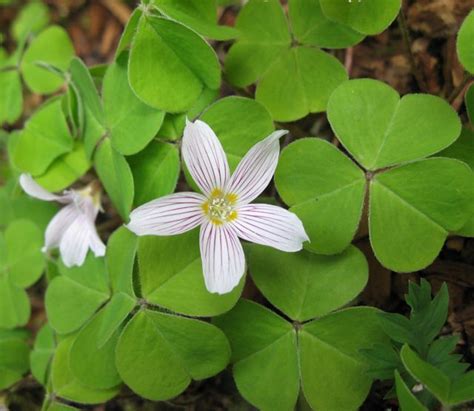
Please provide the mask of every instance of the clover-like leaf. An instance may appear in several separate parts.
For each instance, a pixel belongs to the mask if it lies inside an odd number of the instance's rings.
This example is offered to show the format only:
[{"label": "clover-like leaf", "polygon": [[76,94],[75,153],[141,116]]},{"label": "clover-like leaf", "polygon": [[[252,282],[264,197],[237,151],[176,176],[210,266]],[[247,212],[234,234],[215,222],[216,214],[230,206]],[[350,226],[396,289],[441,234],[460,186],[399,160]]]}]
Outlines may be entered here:
[{"label": "clover-like leaf", "polygon": [[364,361],[359,351],[374,344],[387,342],[377,323],[377,310],[365,307],[350,308],[323,317],[305,324],[292,325],[271,311],[251,301],[241,300],[230,312],[214,319],[214,323],[224,331],[231,343],[234,380],[241,394],[254,405],[260,409],[294,410],[301,387],[307,400],[313,409],[357,409],[367,395],[372,381],[365,373]]},{"label": "clover-like leaf", "polygon": [[289,17],[292,23],[293,32],[297,40],[303,44],[312,45],[324,48],[345,48],[360,42],[364,37],[364,35],[343,24],[340,24],[327,18],[323,12],[321,7],[320,0],[289,0]]},{"label": "clover-like leaf", "polygon": [[275,175],[275,183],[280,196],[295,214],[301,219],[310,238],[311,242],[305,244],[305,248],[321,254],[334,254],[343,251],[351,241],[357,229],[362,213],[366,188],[365,174],[353,162],[339,151],[336,147],[321,139],[308,138],[299,140],[291,144],[283,150],[280,159]]},{"label": "clover-like leaf", "polygon": [[13,158],[14,162],[18,168],[35,176],[43,174],[53,162],[56,159],[60,156],[71,151],[74,143],[69,131],[66,119],[62,111],[61,99],[56,98],[51,100],[37,110],[30,118],[21,132],[13,150]]},{"label": "clover-like leaf", "polygon": [[[0,71],[0,87],[2,91],[0,98],[0,125],[4,123],[12,124],[21,116],[23,105],[23,99],[21,81],[18,71],[12,69],[8,71]],[[4,65],[0,63],[0,70]]]},{"label": "clover-like leaf", "polygon": [[95,258],[93,255],[89,254],[84,264],[80,267],[66,268],[61,263],[60,270],[62,275],[55,278],[50,284],[47,290],[45,298],[46,309],[51,327],[60,334],[67,334],[77,330],[86,322],[109,297],[110,292],[108,286],[107,275],[103,258]]},{"label": "clover-like leaf", "polygon": [[156,141],[152,141],[144,150],[128,159],[134,178],[135,194],[135,198],[134,202],[137,206],[162,196],[173,193],[175,189],[181,169],[178,149],[172,144]]},{"label": "clover-like leaf", "polygon": [[458,33],[457,42],[457,51],[459,59],[461,63],[468,72],[474,75],[474,47],[472,39],[474,38],[474,11],[471,11],[464,21]]},{"label": "clover-like leaf", "polygon": [[69,360],[71,348],[74,341],[74,335],[65,338],[58,344],[52,364],[51,378],[52,384],[52,389],[56,396],[67,400],[85,404],[98,404],[107,401],[115,396],[119,392],[117,387],[104,390],[100,390],[85,386],[78,381],[74,376],[70,367]]},{"label": "clover-like leaf", "polygon": [[[377,175],[370,183],[370,202],[369,219],[371,243],[378,260],[386,267],[399,272],[408,272],[422,269],[432,262],[439,252],[449,232],[455,231],[461,228],[472,214],[472,207],[474,196],[474,175],[467,165],[457,160],[438,158],[433,158],[401,166]],[[416,246],[423,243],[423,247]]]},{"label": "clover-like leaf", "polygon": [[[269,301],[292,319],[302,322],[324,315],[344,305],[353,299],[361,292],[368,280],[368,268],[367,263],[363,255],[359,250],[352,246],[339,255],[335,256],[321,256],[304,251],[297,253],[286,253],[266,247],[252,244],[246,247],[251,275],[255,283]],[[335,289],[334,284],[339,284]]]},{"label": "clover-like leaf", "polygon": [[198,239],[199,235],[198,230],[194,230],[177,236],[165,237],[146,236],[139,239],[138,257],[139,275],[142,295],[148,302],[183,314],[197,316],[213,316],[229,310],[235,305],[241,293],[245,280],[245,276],[240,283],[232,292],[222,295],[209,293],[205,287]]},{"label": "clover-like leaf", "polygon": [[50,371],[52,359],[55,351],[56,345],[55,337],[53,329],[46,323],[39,331],[36,336],[33,349],[30,355],[31,372],[38,382],[45,386],[47,385],[48,377]]},{"label": "clover-like leaf", "polygon": [[196,33],[178,22],[161,17],[148,16],[143,15],[140,19],[132,45],[128,70],[130,85],[139,98],[152,107],[169,112],[178,112],[185,111],[193,105],[200,95],[204,87],[216,89],[220,86],[220,69],[217,57],[212,48]]},{"label": "clover-like leaf", "polygon": [[179,394],[188,386],[192,379],[199,380],[210,377],[225,368],[230,356],[230,349],[227,340],[222,332],[216,327],[208,323],[188,318],[147,310],[140,310],[127,325],[120,337],[116,351],[116,362],[119,373],[126,384],[139,395],[152,400],[163,400],[171,398]]},{"label": "clover-like leaf", "polygon": [[190,0],[183,2],[177,2],[173,0],[152,0],[153,5],[164,15],[180,22],[193,29],[205,37],[218,40],[228,40],[238,36],[238,31],[232,27],[219,25],[216,22],[216,0]]},{"label": "clover-like leaf", "polygon": [[30,350],[25,338],[19,333],[14,330],[10,331],[6,330],[0,330],[0,390],[8,388],[18,381],[22,379],[23,375],[29,370],[29,363],[28,358]]},{"label": "clover-like leaf", "polygon": [[444,99],[424,94],[411,94],[400,98],[396,91],[380,81],[365,79],[359,79],[347,82],[338,87],[332,95],[328,104],[328,118],[335,133],[344,146],[365,169],[374,170],[422,158],[434,154],[450,145],[459,137],[461,130],[461,123],[454,109]]},{"label": "clover-like leaf", "polygon": [[47,25],[50,17],[49,14],[48,7],[41,1],[34,0],[22,7],[11,26],[11,33],[17,42],[24,39],[31,34],[35,35]]},{"label": "clover-like leaf", "polygon": [[355,1],[339,0],[320,0],[321,6],[324,13],[328,19],[347,26],[361,33],[368,35],[378,34],[384,30],[391,24],[398,14],[401,7],[401,0],[384,0],[383,2],[377,1],[359,0]]},{"label": "clover-like leaf", "polygon": [[332,56],[317,49],[305,46],[315,44],[314,38],[304,36],[305,24],[301,18],[301,11],[298,5],[294,6],[296,11],[289,15],[295,17],[301,40],[303,45],[292,46],[288,23],[278,0],[265,1],[251,0],[244,6],[237,19],[236,26],[242,33],[239,39],[231,48],[226,59],[226,74],[230,81],[237,86],[244,87],[257,81],[256,99],[266,106],[276,121],[292,121],[303,117],[312,112],[320,112],[325,110],[329,96],[336,87],[348,77],[341,63]]},{"label": "clover-like leaf", "polygon": [[11,329],[16,327],[25,325],[28,321],[31,311],[30,303],[27,294],[23,289],[16,286],[4,275],[0,275],[0,327],[7,329]]},{"label": "clover-like leaf", "polygon": [[21,64],[21,70],[25,81],[28,87],[35,93],[46,94],[56,91],[64,82],[64,78],[40,66],[46,64],[63,71],[67,69],[70,61],[74,54],[74,49],[71,41],[67,33],[62,27],[56,26],[50,26],[39,34],[31,43],[24,54]]}]

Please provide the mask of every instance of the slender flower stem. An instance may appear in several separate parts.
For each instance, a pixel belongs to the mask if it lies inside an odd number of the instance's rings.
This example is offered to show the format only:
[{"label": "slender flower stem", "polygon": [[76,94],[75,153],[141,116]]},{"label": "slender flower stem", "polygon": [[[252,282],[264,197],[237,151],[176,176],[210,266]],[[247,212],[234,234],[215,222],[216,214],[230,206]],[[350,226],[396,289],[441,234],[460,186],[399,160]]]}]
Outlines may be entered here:
[{"label": "slender flower stem", "polygon": [[398,22],[399,26],[408,55],[413,75],[414,76],[420,91],[425,91],[426,87],[425,82],[423,76],[418,67],[414,56],[412,51],[411,44],[411,40],[410,35],[406,21],[406,19],[402,8],[400,11],[398,18]]}]

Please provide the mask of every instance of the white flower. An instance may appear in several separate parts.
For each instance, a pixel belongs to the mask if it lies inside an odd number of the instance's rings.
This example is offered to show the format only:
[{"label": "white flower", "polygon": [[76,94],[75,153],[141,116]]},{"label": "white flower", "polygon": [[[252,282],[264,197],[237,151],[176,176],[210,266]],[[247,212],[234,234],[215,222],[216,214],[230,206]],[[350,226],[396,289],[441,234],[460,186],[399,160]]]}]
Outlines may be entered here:
[{"label": "white flower", "polygon": [[45,243],[42,251],[45,252],[52,248],[59,247],[62,260],[67,267],[82,265],[90,248],[97,257],[105,255],[105,246],[98,235],[94,223],[100,208],[100,193],[93,183],[80,190],[66,190],[61,196],[49,192],[35,182],[31,176],[23,173],[20,177],[20,184],[24,191],[32,197],[47,201],[56,201],[65,205],[53,218],[48,225],[45,234]]},{"label": "white flower", "polygon": [[128,228],[138,235],[154,235],[163,236],[180,234],[200,225],[200,248],[204,277],[207,289],[211,292],[222,294],[230,292],[239,282],[245,271],[245,257],[239,238],[252,242],[273,247],[286,252],[295,252],[302,249],[302,243],[309,240],[301,222],[296,215],[282,208],[266,204],[250,204],[269,184],[277,165],[279,154],[279,138],[288,132],[280,130],[275,132],[251,148],[231,176],[225,153],[218,139],[210,127],[198,119],[195,123],[187,122],[182,142],[182,156],[194,180],[204,194],[188,192],[172,194],[152,201],[141,206],[131,213]]}]

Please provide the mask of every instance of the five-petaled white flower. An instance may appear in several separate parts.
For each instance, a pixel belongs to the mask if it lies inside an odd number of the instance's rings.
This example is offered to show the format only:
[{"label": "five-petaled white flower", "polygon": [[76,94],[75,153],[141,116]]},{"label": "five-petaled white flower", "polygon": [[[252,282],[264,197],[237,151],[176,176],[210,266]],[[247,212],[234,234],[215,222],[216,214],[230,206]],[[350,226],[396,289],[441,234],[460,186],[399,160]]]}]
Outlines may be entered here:
[{"label": "five-petaled white flower", "polygon": [[61,196],[49,192],[35,182],[31,176],[23,173],[20,177],[20,184],[24,191],[32,197],[47,201],[56,201],[65,205],[53,218],[48,225],[45,234],[45,243],[42,251],[45,252],[52,248],[59,247],[62,260],[67,267],[82,265],[90,248],[97,257],[104,256],[106,247],[99,237],[95,227],[95,220],[100,209],[100,191],[94,182],[80,190],[65,190]]},{"label": "five-petaled white flower", "polygon": [[191,175],[203,194],[189,192],[177,193],[162,197],[140,206],[131,213],[128,228],[138,235],[154,235],[163,236],[180,234],[200,225],[200,248],[204,277],[207,289],[211,292],[222,294],[230,292],[239,282],[245,271],[245,257],[239,238],[252,242],[273,247],[286,252],[295,252],[302,249],[302,243],[309,240],[301,222],[296,215],[280,207],[266,204],[248,204],[259,196],[268,185],[276,169],[279,155],[279,138],[288,132],[283,130],[276,131],[250,149],[231,177],[225,152],[213,131],[206,123],[198,120],[193,123],[187,121],[182,142],[182,156]]}]

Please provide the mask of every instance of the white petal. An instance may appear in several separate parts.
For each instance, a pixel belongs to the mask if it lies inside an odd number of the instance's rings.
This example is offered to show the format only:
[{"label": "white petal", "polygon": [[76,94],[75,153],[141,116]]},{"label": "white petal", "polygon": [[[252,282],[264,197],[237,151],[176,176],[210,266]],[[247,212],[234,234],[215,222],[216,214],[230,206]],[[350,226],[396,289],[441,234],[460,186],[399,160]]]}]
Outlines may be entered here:
[{"label": "white petal", "polygon": [[310,241],[299,218],[293,213],[280,207],[264,204],[251,204],[242,206],[237,209],[237,219],[232,222],[238,236],[243,239],[251,242],[272,247],[282,251],[291,252],[295,252],[301,250],[305,241]]},{"label": "white petal", "polygon": [[65,232],[60,241],[60,252],[63,262],[67,267],[80,266],[84,263],[90,244],[90,223],[85,214],[80,213]]},{"label": "white petal", "polygon": [[176,193],[156,199],[145,204],[132,211],[129,224],[127,225],[128,229],[138,235],[158,235],[162,236],[179,234],[190,230],[198,226],[203,221],[204,213],[202,206],[207,199],[200,194],[187,192],[185,193]]},{"label": "white petal", "polygon": [[236,234],[230,225],[215,225],[207,220],[202,226],[200,233],[200,249],[204,276],[206,287],[210,293],[224,294],[229,292],[237,286],[245,271],[245,258],[242,246]]},{"label": "white petal", "polygon": [[32,197],[42,200],[47,201],[57,201],[63,203],[69,202],[71,198],[69,194],[59,196],[49,192],[38,184],[34,180],[30,174],[21,174],[19,181],[22,188],[26,193]]},{"label": "white petal", "polygon": [[97,231],[95,227],[95,226],[90,223],[89,236],[89,247],[93,252],[96,257],[100,257],[104,256],[106,251],[106,247],[98,235]]},{"label": "white petal", "polygon": [[182,156],[191,175],[204,194],[209,195],[216,188],[223,190],[229,178],[230,173],[226,155],[219,140],[211,128],[205,123],[197,119],[194,123],[187,121],[183,136],[182,145]]},{"label": "white petal", "polygon": [[248,204],[262,193],[271,180],[277,166],[280,148],[279,144],[279,140],[283,135],[287,134],[287,130],[279,130],[274,132],[266,138],[252,147],[241,161],[230,179],[225,191],[227,193],[232,193],[237,195],[237,202],[240,204]]},{"label": "white petal", "polygon": [[70,226],[75,219],[80,215],[80,211],[75,204],[69,204],[61,209],[53,218],[48,225],[45,232],[45,243],[43,249],[43,251],[59,246],[61,239],[65,232]]}]

